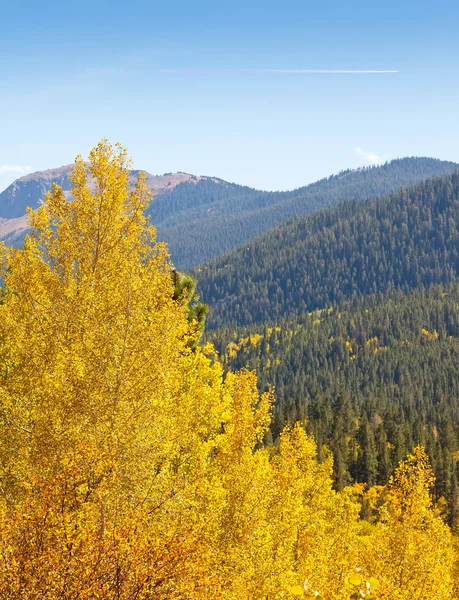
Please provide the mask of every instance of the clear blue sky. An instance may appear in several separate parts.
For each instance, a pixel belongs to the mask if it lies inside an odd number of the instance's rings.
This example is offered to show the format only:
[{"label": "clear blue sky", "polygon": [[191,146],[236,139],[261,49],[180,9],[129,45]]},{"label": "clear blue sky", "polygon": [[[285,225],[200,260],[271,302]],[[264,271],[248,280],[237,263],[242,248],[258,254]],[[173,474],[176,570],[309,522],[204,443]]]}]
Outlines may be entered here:
[{"label": "clear blue sky", "polygon": [[[78,152],[85,154],[102,136],[124,144],[134,158],[136,166],[157,174],[177,170],[211,175],[265,189],[284,189],[299,186],[342,169],[402,156],[430,156],[459,161],[459,4],[457,0],[311,1],[221,1],[131,0],[127,3],[88,1],[20,1],[2,3],[0,47],[0,189],[28,169],[39,170],[70,163]],[[295,69],[330,70],[398,70],[398,73],[311,73],[287,72]]]}]

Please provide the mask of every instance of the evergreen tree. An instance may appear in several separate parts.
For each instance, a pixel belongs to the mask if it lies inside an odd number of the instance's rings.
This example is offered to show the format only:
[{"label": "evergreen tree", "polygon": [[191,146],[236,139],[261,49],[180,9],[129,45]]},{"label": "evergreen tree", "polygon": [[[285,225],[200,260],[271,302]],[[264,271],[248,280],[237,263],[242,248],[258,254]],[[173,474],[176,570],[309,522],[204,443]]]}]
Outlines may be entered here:
[{"label": "evergreen tree", "polygon": [[209,310],[209,306],[200,301],[200,296],[197,290],[197,281],[191,275],[177,272],[177,269],[172,269],[172,278],[174,287],[173,298],[176,301],[186,301],[188,308],[188,319],[194,328],[195,334],[188,344],[194,350],[195,350],[204,332],[206,320]]}]

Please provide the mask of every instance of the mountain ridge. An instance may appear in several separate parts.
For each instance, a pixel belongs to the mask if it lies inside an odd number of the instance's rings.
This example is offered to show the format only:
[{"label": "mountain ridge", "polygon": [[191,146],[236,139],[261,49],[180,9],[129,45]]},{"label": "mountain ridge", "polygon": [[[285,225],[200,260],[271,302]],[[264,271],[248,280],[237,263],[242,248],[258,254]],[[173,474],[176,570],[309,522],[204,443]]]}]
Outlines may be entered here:
[{"label": "mountain ridge", "polygon": [[[24,215],[26,205],[36,209],[44,195],[51,187],[53,183],[60,184],[64,191],[69,193],[73,185],[69,177],[71,171],[74,167],[74,163],[63,166],[26,174],[16,180],[0,193],[0,218],[17,218]],[[155,194],[161,194],[184,182],[197,182],[204,177],[181,172],[167,173],[160,175],[153,175],[146,171],[130,170],[130,181],[134,182],[142,171],[145,175],[149,189]]]},{"label": "mountain ridge", "polygon": [[209,318],[210,327],[239,326],[270,322],[329,306],[358,294],[364,295],[394,289],[410,289],[420,285],[453,281],[459,277],[459,172],[431,179],[409,188],[404,188],[384,198],[348,202],[308,216],[298,217],[282,224],[196,270],[203,298],[212,308]]},{"label": "mountain ridge", "polygon": [[[369,197],[381,197],[401,188],[416,184],[432,176],[453,173],[459,166],[455,163],[426,158],[402,158],[379,166],[367,167],[357,170],[347,170],[289,192],[260,192],[250,188],[238,189],[236,194],[226,199],[224,203],[215,202],[181,212],[167,223],[158,226],[158,235],[167,242],[174,261],[181,269],[189,269],[205,263],[292,218],[321,210],[345,201],[356,199],[363,200]],[[193,191],[195,195],[206,186],[206,182],[200,182]],[[172,193],[173,197],[180,192],[182,186],[177,186]]]},{"label": "mountain ridge", "polygon": [[[437,159],[412,157],[394,160],[383,165],[345,170],[305,186],[289,191],[265,191],[229,182],[214,176],[198,176],[183,172],[154,175],[145,170],[148,188],[153,192],[154,198],[147,212],[157,229],[158,238],[167,242],[172,259],[177,269],[188,270],[225,253],[287,220],[356,198],[362,200],[370,196],[378,197],[402,187],[417,183],[433,175],[453,172],[459,165]],[[55,180],[69,197],[72,185],[68,176],[73,164],[56,168],[28,174],[12,183],[0,196],[0,237],[6,244],[21,246],[27,227],[26,206],[37,208]],[[130,176],[132,184],[140,172],[134,169]]]}]

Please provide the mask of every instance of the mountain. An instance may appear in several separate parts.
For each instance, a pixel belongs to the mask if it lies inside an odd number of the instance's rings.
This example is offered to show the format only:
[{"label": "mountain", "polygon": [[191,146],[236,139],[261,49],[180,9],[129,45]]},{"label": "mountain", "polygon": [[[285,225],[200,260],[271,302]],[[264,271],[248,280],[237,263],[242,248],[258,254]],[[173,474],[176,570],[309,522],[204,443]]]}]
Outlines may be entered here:
[{"label": "mountain", "polygon": [[293,217],[310,213],[348,200],[384,196],[400,188],[415,184],[429,177],[454,172],[459,166],[455,164],[428,158],[404,158],[380,166],[346,171],[301,188],[288,192],[261,192],[248,188],[221,187],[217,188],[207,181],[200,182],[192,189],[187,185],[175,187],[172,197],[191,194],[204,197],[202,202],[193,202],[194,206],[181,211],[158,228],[159,236],[168,242],[170,251],[174,261],[181,269],[187,269],[206,262]]},{"label": "mountain", "polygon": [[396,289],[408,290],[417,286],[455,281],[459,274],[459,171],[451,175],[430,179],[414,187],[403,189],[385,198],[363,202],[351,201],[321,212],[289,221],[204,266],[197,274],[204,301],[210,304],[209,326],[216,327],[278,321],[282,318],[327,307],[348,298]]},{"label": "mountain", "polygon": [[[147,172],[147,181],[155,196],[150,208],[151,219],[158,229],[159,238],[168,242],[172,258],[176,266],[181,269],[188,269],[214,258],[288,219],[356,198],[379,197],[397,189],[417,183],[431,176],[454,172],[458,165],[453,163],[427,158],[408,158],[393,161],[382,166],[345,171],[302,188],[287,192],[266,192],[227,182],[215,177],[202,177],[181,173],[153,176]],[[68,178],[69,166],[28,175],[18,180],[0,195],[0,219],[22,218],[26,206],[37,207],[54,180],[60,183],[66,192],[72,188]],[[0,223],[0,235],[8,243],[21,244],[27,225],[27,218],[17,221]],[[139,171],[133,171],[133,179]]]},{"label": "mountain", "polygon": [[[8,243],[21,243],[28,226],[26,211],[27,206],[35,209],[41,204],[46,192],[50,190],[54,182],[59,184],[69,198],[72,185],[69,175],[74,165],[73,164],[28,174],[18,179],[0,194],[0,237]],[[184,173],[167,173],[163,175],[155,175],[145,172],[147,183],[155,198],[151,211],[154,217],[158,216],[159,220],[173,214],[176,208],[172,203],[169,209],[167,203],[161,202],[161,196],[170,194],[175,187],[186,183],[190,184],[190,189],[204,178]],[[129,176],[133,184],[141,171],[133,170]]]},{"label": "mountain", "polygon": [[37,208],[41,202],[45,194],[51,187],[53,182],[57,183],[66,191],[70,189],[71,185],[68,175],[72,165],[62,167],[34,173],[28,174],[13,182],[5,191],[0,194],[0,218],[7,219],[18,218],[24,215],[27,207]]},{"label": "mountain", "polygon": [[246,367],[257,370],[259,387],[262,392],[271,384],[275,386],[276,403],[273,436],[277,437],[284,423],[307,419],[307,426],[321,445],[326,444],[334,453],[335,477],[338,487],[357,481],[383,485],[400,459],[417,444],[423,444],[427,449],[437,476],[436,493],[449,501],[451,515],[458,514],[459,504],[458,471],[453,455],[459,447],[459,283],[413,290],[406,296],[400,291],[346,301],[333,308],[315,311],[271,326],[219,330],[207,337],[215,346],[226,369],[236,370]]},{"label": "mountain", "polygon": [[[75,165],[71,164],[57,168],[28,174],[15,181],[4,191],[0,195],[0,218],[6,219],[17,218],[24,215],[28,206],[35,209],[40,205],[46,192],[51,189],[53,183],[59,184],[65,192],[70,192],[73,185],[68,176]],[[156,176],[146,173],[147,183],[153,193],[160,195],[168,190],[172,190],[176,186],[185,182],[198,181],[200,178],[184,173],[167,174]],[[131,171],[131,179],[133,182],[141,171]]]}]

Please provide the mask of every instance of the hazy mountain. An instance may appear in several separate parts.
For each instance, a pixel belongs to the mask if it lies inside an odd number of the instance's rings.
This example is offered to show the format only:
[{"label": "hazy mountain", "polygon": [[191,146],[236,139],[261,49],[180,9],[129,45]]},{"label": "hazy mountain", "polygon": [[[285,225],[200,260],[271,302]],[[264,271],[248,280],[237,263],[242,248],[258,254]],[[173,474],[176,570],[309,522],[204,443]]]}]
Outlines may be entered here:
[{"label": "hazy mountain", "polygon": [[[53,183],[59,184],[65,192],[70,192],[72,185],[68,175],[75,165],[71,164],[57,168],[28,174],[18,179],[0,194],[0,218],[10,219],[20,217],[26,213],[26,207],[38,208],[46,192],[51,189]],[[156,176],[146,172],[147,184],[154,194],[160,195],[165,192],[184,182],[198,182],[201,178],[184,173],[170,173]],[[135,181],[140,171],[131,171],[131,180]]]},{"label": "hazy mountain", "polygon": [[[25,215],[27,206],[35,209],[41,204],[46,192],[50,190],[53,183],[59,184],[69,197],[72,184],[69,178],[69,173],[75,165],[71,164],[57,168],[28,174],[18,179],[0,194],[0,238],[9,243],[21,243],[28,226],[27,216]],[[155,175],[145,172],[148,186],[154,195],[154,202],[155,208],[150,211],[163,217],[168,215],[168,203],[161,203],[161,196],[170,194],[176,186],[186,183],[190,183],[190,189],[204,178],[184,173],[168,173],[161,175]],[[132,170],[130,178],[133,183],[136,179],[140,171]],[[174,213],[174,207],[172,202],[169,211]]]}]

